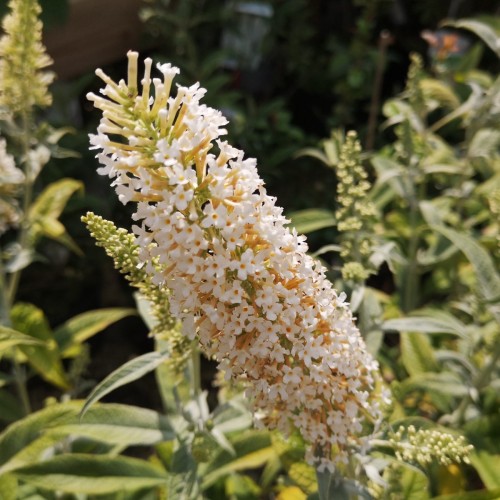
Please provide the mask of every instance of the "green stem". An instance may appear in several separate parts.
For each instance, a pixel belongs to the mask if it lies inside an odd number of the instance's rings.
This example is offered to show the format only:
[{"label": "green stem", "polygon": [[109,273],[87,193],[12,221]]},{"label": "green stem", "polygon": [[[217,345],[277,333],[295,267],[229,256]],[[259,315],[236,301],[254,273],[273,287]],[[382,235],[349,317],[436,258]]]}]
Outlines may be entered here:
[{"label": "green stem", "polygon": [[[31,130],[31,115],[26,109],[21,116],[21,128],[22,132],[21,139],[21,157],[24,164],[24,170],[25,178],[22,204],[23,222],[20,229],[19,240],[20,251],[27,250],[28,242],[28,237],[30,226],[30,222],[28,217],[33,195],[33,176],[30,171],[29,158]],[[12,273],[8,286],[8,293],[7,295],[9,307],[13,304],[18,290],[22,269],[18,269]]]},{"label": "green stem", "polygon": [[191,350],[191,382],[192,394],[194,398],[198,397],[201,392],[201,362],[199,349],[194,345]]},{"label": "green stem", "polygon": [[13,370],[12,370],[15,382],[17,392],[21,401],[23,411],[24,415],[29,415],[31,412],[31,406],[27,389],[26,381],[26,377],[24,369],[18,362],[14,352],[13,359]]},{"label": "green stem", "polygon": [[418,222],[418,202],[415,195],[411,197],[410,204],[409,226],[411,233],[408,248],[408,262],[405,269],[404,286],[402,293],[402,308],[404,313],[408,313],[416,307],[420,288],[417,255],[419,245]]}]

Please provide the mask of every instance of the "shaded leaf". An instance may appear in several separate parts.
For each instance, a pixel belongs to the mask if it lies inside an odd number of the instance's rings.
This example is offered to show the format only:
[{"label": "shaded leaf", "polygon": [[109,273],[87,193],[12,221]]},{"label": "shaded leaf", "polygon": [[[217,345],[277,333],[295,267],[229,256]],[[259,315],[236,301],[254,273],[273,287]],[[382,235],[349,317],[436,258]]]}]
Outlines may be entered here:
[{"label": "shaded leaf", "polygon": [[500,37],[498,31],[488,24],[487,23],[472,19],[461,19],[456,21],[447,21],[446,25],[461,29],[469,30],[476,34],[489,48],[495,52],[498,57],[500,57]]},{"label": "shaded leaf", "polygon": [[70,385],[65,375],[60,355],[50,327],[43,311],[32,304],[24,303],[16,303],[11,310],[11,318],[14,328],[19,331],[36,339],[43,341],[40,345],[19,345],[19,348],[26,357],[27,361],[38,374],[47,381],[63,389],[69,389]]},{"label": "shaded leaf", "polygon": [[103,330],[112,324],[127,316],[136,314],[136,310],[129,308],[108,308],[106,309],[100,309],[83,313],[72,318],[56,329],[54,333],[54,337],[63,355],[67,355],[68,351],[73,347],[79,345],[97,333]]},{"label": "shaded leaf", "polygon": [[24,414],[22,408],[18,399],[11,394],[5,390],[0,390],[0,406],[1,410],[0,415],[0,421],[7,423],[13,422],[22,418]]},{"label": "shaded leaf", "polygon": [[53,491],[60,491],[68,493],[76,493],[97,494],[116,493],[165,484],[168,478],[165,473],[145,461],[121,456],[117,457],[78,454],[56,456],[46,461],[21,468],[16,471],[16,476],[29,483]]},{"label": "shaded leaf", "polygon": [[470,457],[472,465],[474,466],[485,486],[489,489],[500,489],[500,455],[493,455],[485,451],[478,451]]}]

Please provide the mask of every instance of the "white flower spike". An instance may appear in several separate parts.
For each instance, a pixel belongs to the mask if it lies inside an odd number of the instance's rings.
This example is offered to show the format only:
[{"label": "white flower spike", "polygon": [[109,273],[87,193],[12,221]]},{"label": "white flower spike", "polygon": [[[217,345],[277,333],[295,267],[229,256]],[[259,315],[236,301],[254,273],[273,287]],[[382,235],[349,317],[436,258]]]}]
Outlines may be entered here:
[{"label": "white flower spike", "polygon": [[[307,254],[306,239],[290,229],[274,198],[267,195],[253,159],[245,159],[243,152],[218,139],[225,131],[226,120],[221,113],[200,103],[205,90],[196,85],[178,88],[175,96],[169,96],[172,80],[178,69],[158,64],[163,80],[150,78],[151,60],[146,60],[141,93],[137,84],[137,53],[129,52],[128,82],[121,81],[117,84],[102,73],[97,72],[106,84],[101,97],[90,93],[88,97],[104,114],[97,134],[91,137],[91,145],[100,151],[97,157],[103,166],[98,172],[112,178],[121,202],[137,202],[135,235],[141,248],[139,258],[155,283],[171,288],[171,311],[189,329],[184,333],[198,338],[204,352],[218,361],[227,377],[247,382],[247,393],[262,424],[288,433],[297,429],[308,444],[307,460],[322,469],[333,469],[335,462],[344,459],[347,442],[361,431],[364,416],[377,421],[381,416],[380,376],[377,363],[368,352],[343,296],[338,296],[325,276],[325,270]],[[162,270],[148,264],[156,256],[163,265]],[[154,97],[149,94],[153,85]]]}]

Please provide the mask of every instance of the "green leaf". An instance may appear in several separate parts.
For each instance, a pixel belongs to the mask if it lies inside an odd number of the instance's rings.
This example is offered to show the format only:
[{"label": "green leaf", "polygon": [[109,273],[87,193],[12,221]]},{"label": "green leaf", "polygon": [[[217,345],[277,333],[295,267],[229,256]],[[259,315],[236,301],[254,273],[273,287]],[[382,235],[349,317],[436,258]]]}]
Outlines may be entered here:
[{"label": "green leaf", "polygon": [[36,486],[53,491],[61,491],[67,493],[105,494],[116,493],[144,488],[150,488],[166,483],[168,476],[160,470],[143,460],[125,457],[118,457],[77,454],[55,456],[50,460],[18,469],[15,474],[20,479]]},{"label": "green leaf", "polygon": [[404,393],[410,392],[416,389],[437,393],[444,395],[456,397],[463,397],[469,394],[469,388],[464,383],[462,379],[457,375],[451,372],[442,372],[438,373],[428,372],[421,372],[415,374],[401,382],[398,389]]},{"label": "green leaf", "polygon": [[151,352],[135,358],[124,364],[109,375],[95,387],[87,399],[81,413],[81,418],[92,405],[103,397],[119,387],[123,386],[140,378],[146,374],[154,370],[169,357],[168,353]]},{"label": "green leaf", "polygon": [[487,159],[493,158],[494,156],[498,154],[498,150],[500,143],[500,130],[488,128],[483,128],[478,130],[470,142],[468,150],[468,156],[471,158],[483,157]]},{"label": "green leaf", "polygon": [[296,229],[299,234],[306,234],[321,229],[336,226],[336,221],[333,212],[325,209],[305,209],[288,214],[291,220],[291,223]]},{"label": "green leaf", "polygon": [[[430,334],[441,334],[445,333],[461,337],[465,337],[467,327],[450,315],[444,313],[437,317],[429,316],[424,314],[420,315],[416,314],[408,317],[390,319],[385,321],[381,326],[382,330],[387,331],[395,330],[401,332],[418,332]],[[433,310],[426,310],[427,314]]]},{"label": "green leaf", "polygon": [[465,234],[440,225],[434,225],[433,229],[442,234],[463,252],[473,267],[478,281],[479,289],[482,294],[487,301],[494,301],[500,299],[500,276],[498,275],[496,267],[487,251],[472,238]]},{"label": "green leaf", "polygon": [[250,453],[238,458],[227,464],[211,472],[205,476],[202,487],[204,489],[206,488],[218,479],[230,473],[247,469],[255,469],[264,466],[266,462],[276,455],[273,447],[270,446]]},{"label": "green leaf", "polygon": [[123,446],[140,445],[146,446],[173,439],[175,434],[168,419],[155,411],[128,405],[110,404],[100,404],[92,407],[81,421],[59,425],[48,431],[49,434],[80,436],[110,444]]},{"label": "green leaf", "polygon": [[56,329],[54,333],[54,337],[63,356],[67,356],[70,351],[94,335],[105,329],[110,325],[129,315],[137,314],[135,310],[130,308],[109,308],[85,312],[72,318]]},{"label": "green leaf", "polygon": [[264,466],[269,460],[273,460],[278,454],[272,445],[269,433],[264,431],[249,431],[243,434],[239,434],[237,438],[231,443],[234,449],[234,453],[230,453],[226,450],[221,451],[217,457],[210,463],[203,479],[202,488],[206,489],[219,479],[230,473],[246,469],[256,468]]},{"label": "green leaf", "polygon": [[434,372],[439,370],[439,365],[437,364],[431,344],[427,337],[413,333],[400,333],[400,345],[402,362],[407,372],[411,375],[416,375],[425,372]]},{"label": "green leaf", "polygon": [[377,174],[377,179],[374,188],[376,191],[380,190],[383,185],[388,185],[396,195],[404,199],[408,199],[413,196],[414,190],[414,185],[410,182],[407,169],[401,164],[396,162],[390,158],[382,155],[377,155],[372,158],[372,162]]},{"label": "green leaf", "polygon": [[462,19],[455,21],[447,21],[446,25],[461,29],[469,30],[476,34],[489,48],[495,52],[498,57],[500,57],[500,38],[498,29],[496,29],[488,23],[472,19]]},{"label": "green leaf", "polygon": [[443,495],[432,498],[432,500],[498,500],[500,497],[500,488],[492,490],[486,490],[470,491],[463,493],[456,493],[449,495]]},{"label": "green leaf", "polygon": [[500,489],[500,455],[492,455],[485,451],[478,451],[470,457],[472,464],[478,473],[486,487],[489,489]]},{"label": "green leaf", "polygon": [[12,474],[6,474],[0,477],[0,484],[1,500],[19,500],[18,491],[18,484],[17,480]]},{"label": "green leaf", "polygon": [[0,390],[0,406],[1,410],[0,415],[0,421],[7,423],[13,422],[22,418],[24,414],[22,408],[18,399],[11,394],[5,390]]},{"label": "green leaf", "polygon": [[27,361],[38,374],[47,381],[63,389],[69,389],[70,385],[65,375],[61,359],[52,331],[42,310],[32,304],[24,303],[18,303],[13,306],[11,313],[11,317],[12,323],[15,329],[38,340],[43,341],[40,345],[19,345],[19,348],[26,357]]},{"label": "green leaf", "polygon": [[0,353],[5,351],[13,347],[23,345],[34,345],[43,346],[44,342],[33,337],[29,335],[24,334],[16,330],[0,325]]},{"label": "green leaf", "polygon": [[70,197],[76,192],[83,189],[83,183],[73,179],[65,178],[50,184],[44,190],[38,197],[32,205],[27,215],[27,217],[30,229],[29,238],[35,242],[42,236],[52,238],[57,240],[73,249],[79,249],[76,245],[69,237],[66,233],[64,228],[58,221]]},{"label": "green leaf", "polygon": [[402,497],[406,500],[426,500],[430,498],[428,491],[428,479],[424,473],[416,468],[405,465],[402,475],[399,481],[402,491]]},{"label": "green leaf", "polygon": [[97,404],[88,410],[81,425],[79,416],[83,403],[79,401],[70,401],[45,408],[9,426],[0,436],[0,474],[37,462],[47,456],[48,452],[56,447],[69,436],[80,436],[106,443],[125,447],[131,445],[146,445],[173,439],[174,433],[168,419],[153,410],[118,404]]},{"label": "green leaf", "polygon": [[[81,407],[81,403],[77,402],[69,402],[48,407],[38,412],[29,415],[23,419],[12,424],[3,431],[0,436],[0,474],[6,471],[11,470],[18,464],[24,465],[22,457],[23,450],[29,447],[42,436],[43,431],[51,427],[72,422],[76,422],[78,413]],[[48,443],[45,448],[40,450],[40,454],[50,446]],[[32,463],[37,459],[32,456],[30,459]]]},{"label": "green leaf", "polygon": [[425,98],[435,100],[439,105],[454,109],[460,105],[460,101],[450,85],[441,80],[428,78],[422,78],[419,83]]}]

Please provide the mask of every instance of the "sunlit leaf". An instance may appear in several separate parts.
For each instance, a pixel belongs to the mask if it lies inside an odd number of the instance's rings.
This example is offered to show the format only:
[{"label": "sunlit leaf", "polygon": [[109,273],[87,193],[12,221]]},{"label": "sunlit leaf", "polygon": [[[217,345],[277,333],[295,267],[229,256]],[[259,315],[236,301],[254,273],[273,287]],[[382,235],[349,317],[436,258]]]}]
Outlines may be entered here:
[{"label": "sunlit leaf", "polygon": [[427,337],[414,333],[401,333],[400,336],[401,360],[405,368],[410,375],[416,375],[425,372],[434,372],[439,370],[430,341]]},{"label": "sunlit leaf", "polygon": [[145,461],[121,456],[117,457],[77,454],[69,454],[54,457],[46,461],[21,468],[16,471],[16,476],[29,483],[53,491],[61,491],[67,493],[76,493],[97,494],[116,493],[165,484],[168,478],[165,473]]},{"label": "sunlit leaf", "polygon": [[19,500],[18,482],[16,478],[11,474],[5,474],[0,477],[0,491],[2,500]]},{"label": "sunlit leaf", "polygon": [[443,495],[435,497],[431,500],[498,500],[500,497],[500,488],[497,488],[493,490],[486,490],[470,491],[462,493],[454,493],[450,495]]},{"label": "sunlit leaf", "polygon": [[472,464],[478,473],[481,479],[488,489],[500,489],[500,455],[492,455],[485,451],[478,451],[470,457]]},{"label": "sunlit leaf", "polygon": [[296,228],[298,233],[303,234],[307,234],[320,229],[335,226],[336,222],[333,212],[323,209],[307,209],[294,212],[288,215],[291,220],[291,224]]},{"label": "sunlit leaf", "polygon": [[40,346],[44,345],[44,341],[37,339],[13,329],[0,325],[0,353],[5,351],[15,346],[24,345],[36,345]]},{"label": "sunlit leaf", "polygon": [[414,315],[402,318],[396,318],[387,320],[382,323],[381,328],[385,331],[389,331],[393,330],[401,332],[418,332],[430,334],[441,334],[445,333],[462,337],[466,335],[465,327],[462,323],[451,316],[444,314],[439,317],[435,317],[423,315]]},{"label": "sunlit leaf", "polygon": [[307,496],[299,487],[295,486],[289,486],[280,491],[275,500],[306,500]]},{"label": "sunlit leaf", "polygon": [[151,352],[137,357],[124,364],[109,375],[95,387],[87,399],[81,413],[82,417],[91,406],[100,399],[114,390],[138,379],[149,373],[155,369],[169,357],[168,353]]},{"label": "sunlit leaf", "polygon": [[32,205],[27,215],[30,230],[29,237],[35,244],[39,237],[44,236],[55,239],[66,244],[73,250],[78,249],[76,245],[66,233],[64,228],[58,220],[71,196],[76,192],[83,189],[83,183],[73,179],[66,178],[52,183],[45,188]]}]

